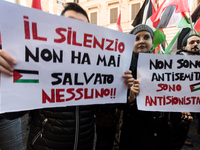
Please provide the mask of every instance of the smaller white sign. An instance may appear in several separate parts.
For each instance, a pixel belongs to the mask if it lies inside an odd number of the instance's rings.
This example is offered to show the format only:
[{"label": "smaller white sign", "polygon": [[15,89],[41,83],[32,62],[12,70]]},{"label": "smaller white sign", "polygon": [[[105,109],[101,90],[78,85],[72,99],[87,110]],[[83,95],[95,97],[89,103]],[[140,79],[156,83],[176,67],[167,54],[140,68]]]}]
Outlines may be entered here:
[{"label": "smaller white sign", "polygon": [[188,112],[200,112],[200,61],[199,56],[179,55],[170,55],[150,54],[140,53],[139,55],[137,76],[140,83],[140,93],[137,98],[138,110],[157,111],[166,111],[183,112],[187,111]]}]

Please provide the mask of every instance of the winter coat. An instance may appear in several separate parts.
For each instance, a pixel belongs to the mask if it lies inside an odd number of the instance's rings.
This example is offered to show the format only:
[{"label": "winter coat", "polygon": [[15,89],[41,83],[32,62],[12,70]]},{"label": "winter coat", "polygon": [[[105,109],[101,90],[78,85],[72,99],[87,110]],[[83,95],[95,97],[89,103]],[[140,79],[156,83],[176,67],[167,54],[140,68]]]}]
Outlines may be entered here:
[{"label": "winter coat", "polygon": [[31,123],[29,136],[27,145],[27,150],[92,150],[93,145],[94,133],[94,114],[92,106],[72,106],[70,107],[55,108],[47,109],[43,109],[35,110],[31,111],[31,118],[32,122]]},{"label": "winter coat", "polygon": [[[182,117],[182,113],[180,112],[171,112],[170,117],[170,125],[172,133],[172,140],[173,150],[180,150],[182,148],[184,144],[186,139],[187,139],[187,135],[189,130],[190,125],[190,121],[185,120],[180,117]],[[177,55],[198,55],[198,53],[194,52],[186,51],[188,50],[182,50],[182,49],[176,52]]]},{"label": "winter coat", "polygon": [[97,105],[95,108],[96,122],[97,125],[102,126],[110,126],[108,127],[116,126],[117,123],[119,119],[120,114],[120,110],[118,109],[117,109],[119,104],[106,104],[101,105]]},{"label": "winter coat", "polygon": [[[136,104],[131,105],[127,105],[124,111],[123,122],[120,141],[120,150],[171,150],[172,148],[171,136],[170,132],[170,128],[168,124],[168,113],[143,111],[138,110],[137,106],[137,102],[134,103]],[[138,56],[133,53],[131,65],[130,69],[134,78],[137,79],[136,75],[137,73],[137,64]]]}]

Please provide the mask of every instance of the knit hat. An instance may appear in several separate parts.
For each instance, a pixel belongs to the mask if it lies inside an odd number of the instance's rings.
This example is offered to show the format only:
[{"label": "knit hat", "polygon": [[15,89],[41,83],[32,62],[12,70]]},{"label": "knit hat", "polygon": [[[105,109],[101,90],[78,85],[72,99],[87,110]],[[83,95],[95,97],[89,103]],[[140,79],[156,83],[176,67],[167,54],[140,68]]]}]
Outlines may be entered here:
[{"label": "knit hat", "polygon": [[154,34],[154,33],[152,29],[147,25],[143,24],[140,24],[136,26],[128,33],[130,34],[134,34],[135,36],[138,32],[142,31],[146,31],[150,33],[153,40]]},{"label": "knit hat", "polygon": [[182,47],[187,45],[187,41],[190,37],[195,36],[199,37],[200,39],[200,36],[197,34],[193,34],[189,35],[186,35],[183,39],[181,44],[181,48]]}]

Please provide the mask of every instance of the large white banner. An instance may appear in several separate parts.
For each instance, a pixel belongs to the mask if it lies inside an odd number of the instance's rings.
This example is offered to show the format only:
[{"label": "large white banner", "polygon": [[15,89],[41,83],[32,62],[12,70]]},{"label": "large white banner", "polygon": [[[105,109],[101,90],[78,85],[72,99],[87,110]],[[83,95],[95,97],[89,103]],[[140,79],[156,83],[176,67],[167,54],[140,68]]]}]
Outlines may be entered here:
[{"label": "large white banner", "polygon": [[28,8],[0,0],[0,28],[1,32],[3,49],[17,61],[13,78],[2,73],[1,75],[0,112],[8,112],[41,108],[70,106],[75,105],[101,104],[110,103],[126,103],[126,98],[127,88],[124,83],[122,76],[124,72],[129,69],[133,47],[135,40],[135,36],[127,34],[101,27],[85,22],[61,16],[52,15],[39,10]]},{"label": "large white banner", "polygon": [[200,57],[198,56],[173,55],[146,54],[139,54],[137,77],[140,82],[140,93],[138,97],[137,96],[138,109],[142,110],[155,111],[178,111],[182,112],[186,111],[193,112],[200,112]]}]

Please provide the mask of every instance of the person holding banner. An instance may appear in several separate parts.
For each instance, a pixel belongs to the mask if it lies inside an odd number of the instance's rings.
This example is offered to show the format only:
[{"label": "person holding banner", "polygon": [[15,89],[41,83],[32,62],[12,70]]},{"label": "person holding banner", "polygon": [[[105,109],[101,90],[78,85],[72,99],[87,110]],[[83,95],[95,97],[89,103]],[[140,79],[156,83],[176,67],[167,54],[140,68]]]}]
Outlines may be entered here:
[{"label": "person holding banner", "polygon": [[[186,140],[188,132],[189,132],[190,123],[193,119],[193,118],[190,112],[184,112],[180,113],[176,112],[172,112],[170,115],[170,124],[172,132],[173,150],[179,150],[184,144],[188,146],[193,146],[192,142],[187,140]],[[177,51],[176,55],[200,55],[200,36],[196,34],[191,34],[193,35],[186,36],[183,41],[181,47],[182,47],[181,50]]]},{"label": "person holding banner", "polygon": [[182,45],[182,49],[176,52],[178,53],[175,54],[184,55],[200,55],[200,36],[196,34],[191,34],[193,35],[188,36],[187,35],[183,41]]},{"label": "person holding banner", "polygon": [[23,147],[22,133],[21,124],[21,120],[22,119],[18,118],[11,120],[6,119],[0,116],[0,149],[3,150],[21,150],[25,149]]},{"label": "person holding banner", "polygon": [[[169,124],[168,123],[168,113],[160,112],[139,111],[137,107],[137,103],[136,98],[133,102],[130,98],[128,101],[125,111],[124,109],[123,124],[121,132],[120,144],[119,149],[122,150],[168,150],[172,149],[172,143]],[[132,74],[135,79],[134,84],[131,88],[130,96],[134,98],[138,95],[139,91],[139,82],[137,79],[137,64],[139,53],[150,53],[150,51],[153,47],[154,32],[148,25],[140,24],[130,31],[130,34],[136,35],[136,39],[135,44],[133,49],[132,60],[130,68]]]},{"label": "person holding banner", "polygon": [[[22,150],[24,149],[23,146],[22,132],[21,123],[21,119],[17,117],[17,118],[9,120],[10,119],[5,119],[4,117],[0,116],[0,150]],[[0,49],[2,48],[2,44],[0,44]],[[0,40],[1,42],[1,38]]]},{"label": "person holding banner", "polygon": [[198,128],[197,133],[200,134],[200,113],[198,113]]},{"label": "person holding banner", "polygon": [[[68,149],[81,150],[92,150],[94,142],[94,106],[70,106],[64,107],[51,108],[32,110],[30,111],[31,121],[29,136],[27,144],[27,149],[30,150],[45,150],[43,149],[50,150]],[[86,11],[82,8],[76,3],[66,3],[65,7],[61,14],[62,16],[77,19],[85,22],[89,22],[89,20]],[[9,75],[13,75],[14,68],[12,66],[16,64],[16,61],[4,51],[2,49],[0,52],[0,72]],[[124,78],[124,82],[129,89],[133,84],[133,80],[132,75],[130,70],[127,70],[122,77]],[[11,116],[14,113],[10,113]]]},{"label": "person holding banner", "polygon": [[193,147],[193,146],[192,142],[186,140],[188,132],[189,132],[190,122],[193,121],[193,118],[190,112],[181,112],[183,113],[177,112],[171,112],[170,115],[170,125],[172,133],[172,141],[173,149],[171,150],[180,150],[184,144],[188,146]]}]

